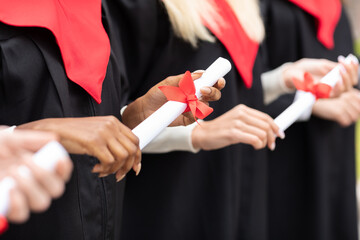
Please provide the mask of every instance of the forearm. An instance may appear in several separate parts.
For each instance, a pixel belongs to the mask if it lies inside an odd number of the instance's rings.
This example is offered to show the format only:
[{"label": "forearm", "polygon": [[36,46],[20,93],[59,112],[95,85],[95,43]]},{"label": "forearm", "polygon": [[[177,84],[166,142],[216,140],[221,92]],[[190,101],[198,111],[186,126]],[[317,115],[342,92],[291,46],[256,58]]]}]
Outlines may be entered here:
[{"label": "forearm", "polygon": [[189,152],[196,153],[200,151],[200,149],[194,147],[192,141],[192,133],[194,128],[196,127],[197,123],[194,123],[187,126],[168,127],[148,145],[143,149],[143,153],[165,153],[175,151],[185,151]]},{"label": "forearm", "polygon": [[[192,133],[194,128],[196,127],[197,123],[194,123],[187,126],[169,127],[165,129],[151,142],[143,149],[142,153],[165,153],[175,151],[186,151],[196,153],[201,149],[194,148],[192,141]],[[124,119],[124,113],[128,106],[126,106],[121,109],[121,114]]]},{"label": "forearm", "polygon": [[295,89],[293,89],[286,85],[283,75],[284,70],[292,63],[287,63],[273,70],[266,72],[261,75],[261,79],[262,83],[264,98],[264,102],[267,106],[269,104],[283,94],[287,93],[291,93],[295,91]]}]

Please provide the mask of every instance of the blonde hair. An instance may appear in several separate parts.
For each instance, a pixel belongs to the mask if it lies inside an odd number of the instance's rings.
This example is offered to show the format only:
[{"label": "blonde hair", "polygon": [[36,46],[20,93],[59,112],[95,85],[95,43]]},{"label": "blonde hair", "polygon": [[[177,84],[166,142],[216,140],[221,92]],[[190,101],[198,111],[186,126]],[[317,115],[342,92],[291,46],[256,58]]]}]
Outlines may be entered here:
[{"label": "blonde hair", "polygon": [[[213,27],[217,27],[223,24],[220,16],[216,17],[218,14],[213,0],[163,0],[164,5],[168,13],[171,24],[176,35],[188,42],[193,46],[196,47],[199,40],[214,42],[214,38],[203,24],[202,19],[209,16],[214,16],[210,19],[207,19]],[[226,0],[234,12],[242,26],[247,34],[253,41],[260,42],[263,40],[265,33],[264,26],[260,14],[260,10],[258,0]]]}]

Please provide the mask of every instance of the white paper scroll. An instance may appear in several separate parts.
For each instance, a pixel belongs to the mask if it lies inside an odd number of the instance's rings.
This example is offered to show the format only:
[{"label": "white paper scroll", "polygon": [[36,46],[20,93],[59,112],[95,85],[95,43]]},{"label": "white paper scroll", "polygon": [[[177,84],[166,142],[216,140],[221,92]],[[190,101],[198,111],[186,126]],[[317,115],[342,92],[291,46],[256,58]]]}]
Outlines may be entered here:
[{"label": "white paper scroll", "polygon": [[[133,129],[133,133],[139,138],[140,144],[140,149],[142,149],[149,143],[158,135],[168,126],[179,116],[184,112],[187,106],[185,103],[177,102],[173,101],[169,101],[161,107],[141,123],[137,127]],[[225,59],[220,57],[206,69],[201,78],[194,81],[196,89],[196,95],[199,99],[201,97],[200,88],[207,86],[212,86],[216,83],[218,79],[226,75],[231,69],[231,65],[229,61]]]},{"label": "white paper scroll", "polygon": [[[36,153],[34,154],[33,159],[36,165],[45,169],[49,171],[54,171],[57,163],[61,160],[70,157],[66,151],[61,144],[56,141],[52,141],[47,144]],[[15,187],[16,183],[11,177],[7,177],[0,181],[0,216],[6,216],[10,206],[10,191]]]},{"label": "white paper scroll", "polygon": [[[315,96],[312,94],[307,92],[303,92],[303,94],[291,105],[274,120],[277,125],[279,126],[280,130],[284,131],[290,126],[307,110],[312,107],[316,100]],[[342,79],[340,72],[340,64],[336,67],[320,80],[320,82],[330,85],[332,87],[334,87],[338,81]],[[345,63],[357,62],[358,64],[358,59],[354,55],[351,54],[345,59]]]}]

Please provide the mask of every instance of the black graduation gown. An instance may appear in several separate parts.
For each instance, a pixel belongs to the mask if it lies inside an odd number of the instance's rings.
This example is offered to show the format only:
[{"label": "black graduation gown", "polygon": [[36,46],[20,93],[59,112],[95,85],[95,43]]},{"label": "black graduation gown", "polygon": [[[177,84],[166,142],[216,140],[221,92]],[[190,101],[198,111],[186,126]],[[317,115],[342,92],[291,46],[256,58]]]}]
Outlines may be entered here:
[{"label": "black graduation gown", "polygon": [[[334,240],[357,239],[357,228],[355,187],[354,126],[343,128],[335,122],[323,120],[313,116],[308,122],[296,123],[286,131],[286,139],[278,141],[275,152],[269,152],[269,227],[270,239],[279,240],[295,239]],[[271,0],[268,9],[266,26],[267,30],[267,43],[270,67],[274,68],[288,61],[295,61],[301,58],[324,58],[337,61],[337,56],[341,54],[345,56],[353,51],[351,34],[347,17],[344,10],[335,32],[335,47],[332,51],[327,49],[317,40],[314,18],[293,4],[287,1]],[[289,94],[282,97],[269,106],[268,110],[274,118],[293,102],[294,94]]]},{"label": "black graduation gown", "polygon": [[[125,192],[122,239],[224,239],[266,239],[267,230],[266,201],[266,160],[264,151],[256,151],[250,146],[240,144],[214,151],[202,151],[197,154],[185,152],[174,152],[166,154],[143,154],[141,174],[137,177],[132,173],[128,174]],[[124,41],[125,46],[127,70],[131,84],[131,100],[145,93],[152,86],[168,76],[183,73],[187,70],[193,71],[206,68],[220,56],[230,60],[229,54],[221,43],[200,42],[197,49],[175,36],[163,7],[157,0],[147,1],[131,1],[123,0],[122,3],[127,12],[126,16],[128,20],[122,20],[130,29]],[[251,107],[261,108],[263,100],[259,76],[261,65],[258,58],[254,68],[254,81],[252,89],[247,89],[234,65],[230,73],[226,75],[227,85],[222,92],[222,99],[211,106],[215,110],[207,119],[213,119],[226,112],[238,104],[243,103]]]},{"label": "black graduation gown", "polygon": [[[121,105],[124,100],[122,94],[127,85],[124,77],[122,56],[118,26],[111,25],[115,22],[114,6],[103,1],[103,22],[111,40],[112,48],[106,78],[103,85],[102,98],[102,103],[98,104],[81,88],[67,78],[60,53],[54,37],[48,30],[37,28],[27,28],[13,27],[0,23],[0,52],[1,56],[0,67],[0,125],[17,125],[45,118],[82,117],[105,115],[114,115],[119,118]],[[74,169],[71,180],[66,186],[65,194],[53,202],[49,210],[40,214],[31,214],[29,221],[20,225],[11,225],[9,230],[0,239],[75,239],[111,239],[118,238],[122,205],[124,182],[116,183],[114,176],[99,178],[91,172],[94,165],[99,161],[95,158],[83,155],[72,155]]]}]

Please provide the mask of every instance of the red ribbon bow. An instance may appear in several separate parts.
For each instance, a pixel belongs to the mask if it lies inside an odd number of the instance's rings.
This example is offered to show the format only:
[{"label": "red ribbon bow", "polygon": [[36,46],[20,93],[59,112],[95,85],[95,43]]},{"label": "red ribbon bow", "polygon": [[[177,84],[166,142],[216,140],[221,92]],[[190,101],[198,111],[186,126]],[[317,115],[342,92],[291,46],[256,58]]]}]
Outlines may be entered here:
[{"label": "red ribbon bow", "polygon": [[7,231],[8,227],[9,227],[8,222],[6,218],[2,216],[0,216],[0,235]]},{"label": "red ribbon bow", "polygon": [[329,98],[332,88],[332,87],[326,84],[322,83],[314,83],[314,80],[310,73],[305,72],[304,77],[304,81],[299,80],[295,78],[293,78],[293,80],[295,87],[299,90],[312,93],[316,98],[316,99],[323,98]]},{"label": "red ribbon bow", "polygon": [[190,72],[188,70],[182,78],[179,83],[179,87],[169,86],[160,86],[159,88],[164,94],[169,101],[175,101],[179,102],[186,103],[188,106],[184,112],[189,112],[190,110],[195,118],[203,119],[212,113],[213,109],[202,102],[198,100],[197,96],[195,95],[196,89],[195,91],[195,86]]}]

